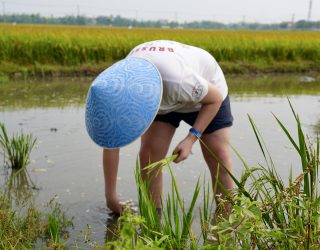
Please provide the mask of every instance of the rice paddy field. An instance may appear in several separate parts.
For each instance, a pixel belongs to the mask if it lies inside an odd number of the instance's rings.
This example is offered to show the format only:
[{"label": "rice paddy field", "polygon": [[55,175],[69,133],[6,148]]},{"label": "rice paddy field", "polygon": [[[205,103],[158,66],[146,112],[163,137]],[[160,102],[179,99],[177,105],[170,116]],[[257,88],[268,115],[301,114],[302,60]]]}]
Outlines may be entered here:
[{"label": "rice paddy field", "polygon": [[175,40],[200,47],[211,53],[222,66],[226,73],[286,72],[320,71],[320,32],[302,31],[234,31],[154,29],[74,26],[24,25],[10,25],[0,24],[0,77],[5,78],[16,76],[39,76],[94,75],[109,65],[125,57],[130,50],[138,44],[147,41],[159,39]]},{"label": "rice paddy field", "polygon": [[[0,25],[0,249],[320,249],[320,235],[319,156],[320,108],[320,32],[302,31],[238,31],[188,30],[39,25]],[[85,101],[89,86],[98,73],[113,63],[125,57],[132,48],[140,43],[156,39],[175,40],[200,47],[210,52],[219,62],[226,74],[235,122],[231,130],[232,158],[235,168],[236,191],[225,200],[234,206],[229,216],[212,226],[213,195],[207,182],[208,170],[201,154],[200,143],[194,146],[193,154],[185,161],[164,170],[164,206],[160,218],[148,196],[148,186],[139,179],[136,169],[139,140],[122,149],[118,178],[118,192],[121,200],[133,205],[137,213],[126,212],[119,219],[106,207],[101,157],[101,149],[91,141],[86,132],[84,123]],[[186,124],[182,124],[173,139],[172,148],[184,137],[189,128]],[[20,169],[16,170],[9,156],[16,152],[21,154]]]}]

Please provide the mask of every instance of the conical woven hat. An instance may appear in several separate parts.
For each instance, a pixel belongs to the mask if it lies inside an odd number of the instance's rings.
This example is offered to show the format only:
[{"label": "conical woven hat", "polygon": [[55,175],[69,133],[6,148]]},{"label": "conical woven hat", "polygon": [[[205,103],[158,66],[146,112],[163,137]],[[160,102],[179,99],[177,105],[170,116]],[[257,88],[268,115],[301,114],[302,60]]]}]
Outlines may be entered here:
[{"label": "conical woven hat", "polygon": [[101,147],[110,149],[122,147],[132,142],[142,135],[151,124],[157,114],[160,104],[162,96],[162,80],[160,74],[155,66],[145,59],[134,57],[130,57],[116,63],[102,72],[93,82],[89,89],[86,102],[85,120],[87,131],[92,140]]}]

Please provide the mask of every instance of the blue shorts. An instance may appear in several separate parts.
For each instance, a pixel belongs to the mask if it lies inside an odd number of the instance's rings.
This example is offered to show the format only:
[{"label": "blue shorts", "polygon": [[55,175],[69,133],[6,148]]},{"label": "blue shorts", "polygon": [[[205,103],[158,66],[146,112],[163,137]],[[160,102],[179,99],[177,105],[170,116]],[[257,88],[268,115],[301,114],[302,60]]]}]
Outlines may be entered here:
[{"label": "blue shorts", "polygon": [[[217,114],[214,118],[210,123],[203,133],[206,134],[211,133],[215,131],[223,128],[232,126],[233,122],[233,116],[232,116],[230,103],[229,96],[227,96],[224,101],[223,101]],[[175,127],[175,128],[179,127],[180,122],[183,121],[190,125],[191,126],[193,126],[199,112],[197,111],[198,112],[183,113],[175,112],[171,112],[167,114],[161,115],[157,115],[154,120],[155,121],[159,121],[169,123]]]}]

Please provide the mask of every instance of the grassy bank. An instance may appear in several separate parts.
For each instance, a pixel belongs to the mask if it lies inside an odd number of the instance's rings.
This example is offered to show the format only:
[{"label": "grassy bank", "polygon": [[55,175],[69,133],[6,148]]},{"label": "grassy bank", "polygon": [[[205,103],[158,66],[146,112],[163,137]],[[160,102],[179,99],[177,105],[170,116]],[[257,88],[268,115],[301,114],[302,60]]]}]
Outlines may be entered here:
[{"label": "grassy bank", "polygon": [[238,31],[188,30],[122,28],[100,27],[34,25],[9,25],[1,24],[0,29],[0,78],[22,77],[35,76],[45,77],[49,76],[94,75],[116,61],[124,58],[131,49],[138,44],[147,41],[157,39],[164,39],[175,40],[200,47],[211,53],[220,63],[226,73],[288,72],[320,71],[320,32]]}]

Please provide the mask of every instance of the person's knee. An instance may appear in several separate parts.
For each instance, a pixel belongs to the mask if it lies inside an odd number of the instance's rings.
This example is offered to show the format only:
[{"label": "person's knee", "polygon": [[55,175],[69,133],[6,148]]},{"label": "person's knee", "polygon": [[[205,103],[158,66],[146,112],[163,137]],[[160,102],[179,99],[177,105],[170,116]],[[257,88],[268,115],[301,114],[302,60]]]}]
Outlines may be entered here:
[{"label": "person's knee", "polygon": [[216,149],[215,152],[216,155],[219,160],[223,162],[228,161],[229,161],[230,156],[230,152],[229,148],[224,147],[220,147]]},{"label": "person's knee", "polygon": [[152,153],[152,145],[151,145],[148,143],[141,143],[139,154],[140,161],[146,163],[150,161]]},{"label": "person's knee", "polygon": [[[213,148],[211,153],[205,152],[204,151],[204,156],[205,158],[210,171],[216,174],[217,168],[220,164],[221,167],[222,165],[226,167],[232,163],[229,162],[231,162],[229,149],[221,147],[218,147],[214,149]],[[223,171],[224,168],[220,168],[220,172]]]}]

